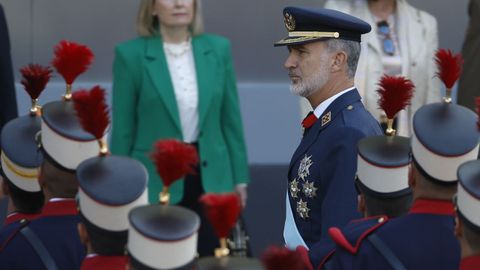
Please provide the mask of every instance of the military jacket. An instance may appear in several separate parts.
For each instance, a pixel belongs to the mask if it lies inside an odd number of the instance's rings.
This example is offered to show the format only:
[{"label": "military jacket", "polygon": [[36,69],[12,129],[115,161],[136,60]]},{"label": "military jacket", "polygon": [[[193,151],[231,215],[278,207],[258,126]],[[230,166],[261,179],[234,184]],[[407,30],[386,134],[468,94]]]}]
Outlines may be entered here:
[{"label": "military jacket", "polygon": [[360,214],[356,211],[357,201],[357,196],[354,185],[357,161],[357,141],[363,137],[383,134],[378,123],[364,107],[357,90],[353,89],[336,98],[327,108],[311,128],[305,131],[304,135],[290,162],[288,177],[288,199],[297,229],[307,246],[310,247],[321,240],[328,241],[327,228],[334,226],[345,226],[351,219],[360,218]]},{"label": "military jacket", "polygon": [[319,254],[323,256],[314,256],[319,253],[319,252],[313,248],[310,251],[310,257],[313,265],[317,266],[316,269],[351,269],[352,263],[359,251],[361,246],[364,242],[368,242],[368,237],[378,229],[389,221],[388,216],[375,216],[351,221],[349,224],[342,228],[331,227],[328,232],[330,237],[334,242],[336,246],[328,252]]},{"label": "military jacket", "polygon": [[19,222],[13,223],[5,233],[1,235],[0,242],[0,269],[5,269],[40,270],[45,268],[39,256],[32,246],[21,232],[24,227],[28,226],[31,231],[37,236],[48,251],[59,269],[79,269],[82,261],[85,255],[85,248],[80,242],[77,229],[77,225],[80,221],[75,200],[71,199],[66,199],[60,201],[48,202],[44,207],[39,217],[32,221]]},{"label": "military jacket", "polygon": [[391,220],[386,224],[375,231],[371,235],[376,235],[382,242],[382,249],[374,245],[369,241],[364,241],[353,260],[351,264],[346,267],[342,268],[341,261],[332,258],[332,269],[393,269],[392,264],[392,254],[396,261],[406,269],[442,269],[446,270],[459,268],[460,258],[460,248],[457,240],[454,235],[454,208],[452,202],[439,200],[425,200],[421,199],[415,201],[409,213],[405,215]]}]

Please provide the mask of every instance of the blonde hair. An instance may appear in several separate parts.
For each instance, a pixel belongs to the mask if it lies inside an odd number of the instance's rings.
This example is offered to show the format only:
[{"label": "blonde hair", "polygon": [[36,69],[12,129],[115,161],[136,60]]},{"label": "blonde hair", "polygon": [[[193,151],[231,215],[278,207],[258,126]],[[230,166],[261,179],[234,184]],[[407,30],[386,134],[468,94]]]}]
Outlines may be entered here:
[{"label": "blonde hair", "polygon": [[[155,0],[141,0],[137,16],[136,28],[139,35],[146,37],[153,36],[159,34],[159,22],[157,17],[152,15]],[[193,36],[201,34],[203,31],[203,21],[201,4],[201,0],[195,0],[194,17],[189,29],[192,35]]]}]

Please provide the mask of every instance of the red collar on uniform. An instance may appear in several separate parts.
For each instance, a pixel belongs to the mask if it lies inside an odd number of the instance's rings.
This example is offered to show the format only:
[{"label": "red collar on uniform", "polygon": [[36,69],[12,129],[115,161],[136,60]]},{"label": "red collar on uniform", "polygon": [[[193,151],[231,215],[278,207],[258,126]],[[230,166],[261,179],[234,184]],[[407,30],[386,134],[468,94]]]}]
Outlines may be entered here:
[{"label": "red collar on uniform", "polygon": [[17,212],[13,212],[7,216],[5,220],[4,225],[8,225],[17,221],[24,219],[31,220],[35,219],[40,215],[38,214],[26,214]]},{"label": "red collar on uniform", "polygon": [[306,129],[310,128],[318,119],[314,113],[313,112],[309,112],[309,114],[304,118],[302,122],[302,126]]},{"label": "red collar on uniform", "polygon": [[452,202],[448,200],[444,200],[422,199],[418,199],[414,201],[414,202],[409,212],[411,214],[427,214],[450,215],[455,215],[455,210]]},{"label": "red collar on uniform", "polygon": [[88,256],[83,260],[82,265],[80,270],[93,270],[98,269],[98,270],[102,269],[119,270],[124,270],[126,265],[128,261],[127,256],[107,256],[95,255],[93,256]]},{"label": "red collar on uniform", "polygon": [[475,255],[477,256],[470,256],[462,259],[460,263],[460,270],[478,270],[480,265],[480,255]]},{"label": "red collar on uniform", "polygon": [[77,204],[75,200],[73,199],[64,199],[60,201],[50,201],[44,205],[41,215],[40,216],[44,217],[47,216],[58,216],[73,215],[77,215],[78,213]]}]

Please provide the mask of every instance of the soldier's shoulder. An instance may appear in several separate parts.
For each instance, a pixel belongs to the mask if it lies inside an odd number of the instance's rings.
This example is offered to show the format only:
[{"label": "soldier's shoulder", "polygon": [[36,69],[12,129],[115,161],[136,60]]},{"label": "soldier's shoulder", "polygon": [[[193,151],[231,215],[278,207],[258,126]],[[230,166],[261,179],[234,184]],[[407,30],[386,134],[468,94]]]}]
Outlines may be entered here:
[{"label": "soldier's shoulder", "polygon": [[342,228],[333,227],[328,230],[329,235],[336,245],[341,248],[353,254],[357,253],[364,240],[370,235],[381,227],[388,223],[389,219],[387,216],[378,216],[351,221],[349,224]]},{"label": "soldier's shoulder", "polygon": [[4,226],[0,231],[0,253],[13,241],[18,237],[18,235],[23,228],[29,224],[29,220],[23,219],[18,221],[17,221]]}]

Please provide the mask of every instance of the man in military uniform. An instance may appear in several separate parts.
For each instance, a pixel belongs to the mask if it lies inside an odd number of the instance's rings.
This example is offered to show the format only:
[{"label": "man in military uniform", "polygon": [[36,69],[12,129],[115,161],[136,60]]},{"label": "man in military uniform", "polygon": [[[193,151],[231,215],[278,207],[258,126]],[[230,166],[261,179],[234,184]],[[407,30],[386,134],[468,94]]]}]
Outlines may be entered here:
[{"label": "man in military uniform", "polygon": [[[23,219],[33,220],[40,212],[44,203],[44,196],[38,181],[38,170],[42,161],[42,155],[39,150],[37,141],[35,139],[36,134],[40,131],[41,118],[33,112],[32,114],[19,117],[7,123],[3,128],[1,132],[1,175],[4,179],[1,188],[9,198],[8,207],[8,215],[5,222],[5,226]],[[0,236],[0,243],[4,240]]]},{"label": "man in military uniform", "polygon": [[35,220],[21,223],[11,230],[6,242],[1,243],[0,262],[0,269],[79,269],[85,254],[85,247],[81,244],[76,226],[80,221],[75,199],[78,189],[78,184],[75,174],[76,168],[83,160],[95,156],[100,152],[98,143],[92,135],[85,132],[81,127],[71,101],[56,101],[46,104],[42,109],[41,138],[42,149],[44,158],[40,170],[39,182],[45,196],[46,203],[39,217]]},{"label": "man in military uniform", "polygon": [[[128,220],[129,211],[137,206],[148,204],[148,197],[147,186],[148,176],[146,168],[139,162],[128,157],[110,155],[103,137],[105,130],[108,126],[109,120],[107,113],[96,117],[99,119],[91,119],[91,115],[85,109],[81,109],[82,101],[81,97],[87,97],[90,101],[106,104],[104,90],[95,86],[90,92],[82,91],[73,94],[73,98],[76,105],[77,112],[83,124],[89,120],[101,132],[95,133],[100,145],[104,146],[98,156],[83,161],[76,170],[76,174],[79,184],[78,201],[81,223],[77,226],[81,242],[87,247],[87,255],[82,263],[81,270],[125,270],[127,259],[125,252],[129,225]],[[94,91],[102,93],[101,95],[93,95]],[[80,101],[75,98],[80,96]]]},{"label": "man in military uniform", "polygon": [[309,9],[294,7],[286,7],[283,12],[286,27],[289,33],[287,38],[275,43],[275,46],[288,46],[289,55],[284,65],[288,69],[293,93],[307,98],[315,110],[303,121],[304,135],[300,144],[292,157],[288,174],[288,188],[286,202],[286,219],[284,229],[284,237],[287,247],[294,248],[300,245],[310,247],[319,241],[328,241],[327,229],[332,226],[342,226],[352,219],[360,216],[356,209],[356,194],[354,184],[356,168],[356,146],[359,139],[366,136],[383,134],[379,125],[365,109],[358,92],[353,85],[356,68],[360,51],[361,34],[371,31],[370,25],[359,19],[337,11],[322,9]]},{"label": "man in military uniform", "polygon": [[329,235],[335,243],[335,247],[326,252],[323,243],[313,246],[309,254],[316,269],[351,269],[352,264],[363,241],[369,241],[368,237],[391,219],[407,213],[411,205],[412,199],[412,190],[409,186],[408,179],[411,159],[410,144],[409,138],[393,135],[394,131],[390,135],[380,136],[373,136],[361,139],[358,144],[357,175],[356,184],[358,191],[358,210],[363,214],[364,218],[352,221],[346,226],[342,228],[333,227],[329,229]]},{"label": "man in military uniform", "polygon": [[472,270],[480,268],[480,182],[480,161],[476,160],[465,163],[458,169],[458,179],[459,179],[457,196],[455,200],[457,208],[457,218],[456,222],[455,233],[460,243],[461,251],[461,257],[460,270]]},{"label": "man in military uniform", "polygon": [[477,129],[476,115],[465,107],[449,103],[449,98],[442,103],[435,103],[423,106],[415,114],[413,120],[413,132],[411,145],[413,159],[412,172],[409,183],[413,190],[414,202],[408,214],[390,221],[370,234],[368,241],[364,241],[357,252],[356,256],[348,269],[458,269],[460,258],[459,245],[452,232],[454,228],[454,207],[452,203],[452,198],[457,189],[457,170],[460,164],[470,160],[475,160],[477,156],[479,135]]}]

